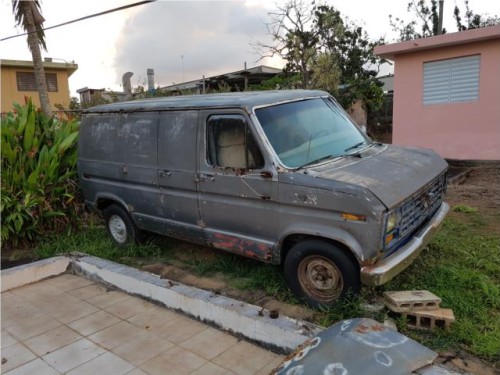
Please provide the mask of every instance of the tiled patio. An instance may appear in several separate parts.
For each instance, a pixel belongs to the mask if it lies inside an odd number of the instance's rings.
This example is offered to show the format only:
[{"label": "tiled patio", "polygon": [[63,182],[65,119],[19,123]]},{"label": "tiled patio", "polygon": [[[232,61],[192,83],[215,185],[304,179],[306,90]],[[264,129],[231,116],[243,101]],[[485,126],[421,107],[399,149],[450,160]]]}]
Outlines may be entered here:
[{"label": "tiled patio", "polygon": [[111,374],[115,375],[126,374],[267,374],[281,362],[282,357],[182,315],[120,292],[111,291],[84,278],[68,274],[60,276],[1,293],[1,354],[2,360],[1,373],[10,375],[31,374],[43,375],[62,374]]}]

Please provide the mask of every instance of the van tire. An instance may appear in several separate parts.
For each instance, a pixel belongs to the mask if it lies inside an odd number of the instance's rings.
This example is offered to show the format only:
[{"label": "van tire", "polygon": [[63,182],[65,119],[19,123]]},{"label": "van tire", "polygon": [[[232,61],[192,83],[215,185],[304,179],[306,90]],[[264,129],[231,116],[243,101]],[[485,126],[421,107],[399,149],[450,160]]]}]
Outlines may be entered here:
[{"label": "van tire", "polygon": [[289,251],[284,263],[284,276],[289,287],[296,296],[314,308],[322,308],[333,304],[337,300],[346,297],[348,293],[358,293],[360,289],[360,271],[358,265],[339,247],[331,243],[320,240],[306,240],[293,245]]},{"label": "van tire", "polygon": [[142,236],[141,232],[133,222],[127,211],[117,204],[112,204],[103,210],[107,230],[114,242],[119,246],[123,246],[129,243],[139,243]]}]

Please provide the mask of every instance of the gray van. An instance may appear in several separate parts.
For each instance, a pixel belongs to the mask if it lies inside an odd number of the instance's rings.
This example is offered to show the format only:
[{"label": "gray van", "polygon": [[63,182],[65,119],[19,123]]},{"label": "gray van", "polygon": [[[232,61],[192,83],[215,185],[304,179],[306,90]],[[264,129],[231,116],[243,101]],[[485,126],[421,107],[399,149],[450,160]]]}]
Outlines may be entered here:
[{"label": "gray van", "polygon": [[443,200],[446,184],[447,163],[433,151],[373,142],[357,127],[329,94],[321,91],[291,90],[168,97],[102,105],[88,109],[83,115],[79,140],[79,178],[87,206],[102,211],[110,235],[118,245],[140,240],[143,232],[153,232],[202,244],[270,263],[283,265],[285,279],[293,292],[314,307],[330,304],[350,291],[357,292],[361,285],[383,285],[408,266],[423,249],[448,212],[449,207]]}]

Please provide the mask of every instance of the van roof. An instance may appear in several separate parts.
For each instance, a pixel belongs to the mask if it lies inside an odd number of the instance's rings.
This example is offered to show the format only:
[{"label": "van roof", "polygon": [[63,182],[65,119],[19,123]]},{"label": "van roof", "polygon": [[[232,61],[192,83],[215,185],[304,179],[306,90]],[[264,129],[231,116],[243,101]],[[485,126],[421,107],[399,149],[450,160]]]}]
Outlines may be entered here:
[{"label": "van roof", "polygon": [[124,112],[147,111],[177,109],[200,108],[217,108],[221,107],[244,108],[251,108],[262,105],[273,104],[287,101],[307,98],[320,97],[330,95],[326,92],[317,90],[275,90],[273,91],[262,91],[210,94],[167,97],[161,97],[100,105],[89,108],[84,112],[89,113]]}]

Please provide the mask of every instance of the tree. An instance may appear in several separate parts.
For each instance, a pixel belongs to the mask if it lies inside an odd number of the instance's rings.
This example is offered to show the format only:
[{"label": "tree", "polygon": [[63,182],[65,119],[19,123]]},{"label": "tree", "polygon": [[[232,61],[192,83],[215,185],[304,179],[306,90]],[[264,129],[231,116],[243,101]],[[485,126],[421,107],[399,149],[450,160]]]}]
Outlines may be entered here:
[{"label": "tree", "polygon": [[382,84],[375,78],[379,72],[379,65],[385,61],[373,54],[373,50],[376,45],[383,43],[382,39],[371,41],[363,29],[347,19],[343,20],[339,12],[334,7],[322,5],[316,8],[316,25],[323,48],[332,55],[337,65],[339,80],[342,84],[339,90],[336,90],[338,99],[345,109],[358,99],[362,99],[365,105],[371,109],[376,109],[382,104],[383,96]]},{"label": "tree", "polygon": [[[331,6],[314,4],[308,5],[299,0],[290,0],[284,5],[280,5],[275,12],[270,13],[271,20],[267,25],[268,32],[273,38],[273,44],[257,43],[262,57],[278,55],[286,61],[285,72],[290,75],[299,75],[301,88],[312,88],[325,90],[333,94],[340,93],[339,100],[346,109],[356,100],[361,99],[370,105],[376,106],[382,92],[376,78],[381,60],[373,54],[373,47],[381,41],[371,42],[364,30],[341,16],[340,12]],[[343,90],[339,93],[339,82]]]},{"label": "tree", "polygon": [[496,25],[500,24],[500,19],[498,16],[480,15],[474,13],[469,7],[468,0],[465,0],[465,23],[462,23],[462,19],[460,15],[461,12],[457,5],[454,9],[454,18],[456,22],[458,31],[462,31],[484,27]]},{"label": "tree", "polygon": [[[415,16],[413,20],[407,22],[397,17],[393,18],[391,14],[389,17],[389,22],[394,31],[399,34],[397,41],[403,41],[423,38],[446,33],[446,29],[439,30],[439,16],[437,6],[438,0],[431,0],[429,4],[427,0],[413,0],[408,3],[407,10]],[[460,8],[456,4],[453,15],[457,26],[457,30],[461,31],[500,24],[500,19],[496,16],[483,15],[475,14],[469,7],[468,0],[464,0],[465,8],[465,21],[462,20]]]},{"label": "tree", "polygon": [[398,41],[403,41],[427,37],[446,33],[446,29],[443,28],[439,31],[439,14],[436,0],[431,0],[429,5],[426,0],[411,0],[407,6],[407,11],[414,14],[416,17],[416,21],[415,19],[406,24],[403,20],[397,17],[393,19],[392,15],[389,15],[390,24],[394,31],[399,33]]},{"label": "tree", "polygon": [[28,46],[31,52],[34,66],[35,79],[39,95],[40,102],[43,112],[50,117],[51,113],[51,109],[46,82],[44,68],[40,48],[41,45],[46,51],[45,35],[42,27],[45,20],[41,14],[41,8],[38,0],[31,1],[13,0],[12,5],[13,12],[15,16],[16,26],[22,26],[24,30],[28,33],[27,38]]},{"label": "tree", "polygon": [[300,73],[300,87],[304,89],[311,88],[311,78],[310,76],[311,66],[318,53],[318,44],[319,40],[317,31],[312,30],[312,22],[314,15],[310,6],[306,5],[303,0],[291,0],[283,5],[279,5],[275,11],[269,13],[271,21],[266,24],[268,34],[273,38],[273,44],[268,44],[259,42],[255,45],[262,58],[278,55],[286,61],[285,72],[296,72]]}]

